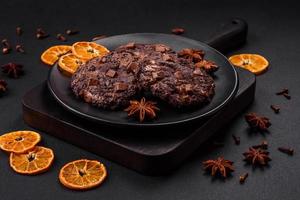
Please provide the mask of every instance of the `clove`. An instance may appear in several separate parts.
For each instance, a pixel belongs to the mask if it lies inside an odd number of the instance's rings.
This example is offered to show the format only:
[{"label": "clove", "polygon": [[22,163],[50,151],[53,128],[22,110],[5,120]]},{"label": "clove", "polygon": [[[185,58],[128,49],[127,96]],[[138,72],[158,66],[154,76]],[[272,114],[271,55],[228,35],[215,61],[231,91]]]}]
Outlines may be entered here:
[{"label": "clove", "polygon": [[11,49],[5,47],[3,48],[2,49],[2,53],[4,54],[8,54],[9,53]]},{"label": "clove", "polygon": [[68,29],[67,31],[66,29],[66,34],[69,35],[74,35],[79,33],[79,31],[77,30]]},{"label": "clove", "polygon": [[61,41],[67,41],[66,36],[65,38],[62,34],[58,33],[60,34],[57,34],[56,38]]},{"label": "clove", "polygon": [[19,36],[21,36],[23,32],[22,28],[20,27],[16,27],[16,34]]},{"label": "clove", "polygon": [[10,48],[10,45],[7,39],[3,39],[1,42],[4,47]]},{"label": "clove", "polygon": [[270,107],[274,112],[274,113],[278,114],[280,110],[280,107],[275,105],[271,105]]},{"label": "clove", "polygon": [[281,95],[290,93],[289,92],[289,90],[287,88],[283,88],[282,90],[276,93],[276,95]]},{"label": "clove", "polygon": [[279,147],[278,150],[281,152],[285,153],[289,155],[293,155],[294,153],[294,149],[290,148],[283,147]]},{"label": "clove", "polygon": [[3,46],[2,51],[3,54],[7,54],[11,51],[11,47],[7,39],[3,39],[1,42]]},{"label": "clove", "polygon": [[291,98],[291,96],[289,94],[289,90],[286,88],[283,89],[275,94],[278,95],[283,95],[286,99],[290,100]]},{"label": "clove", "polygon": [[252,146],[253,148],[258,149],[259,148],[264,149],[268,149],[268,142],[265,140],[264,140],[260,143],[262,144]]},{"label": "clove", "polygon": [[38,28],[36,31],[36,38],[39,39],[43,39],[49,36],[50,35],[46,33],[42,28]]},{"label": "clove", "polygon": [[240,137],[233,135],[232,136],[232,137],[236,145],[239,145],[240,143]]},{"label": "clove", "polygon": [[25,53],[25,51],[22,45],[18,44],[17,46],[16,44],[16,51],[21,53]]},{"label": "clove", "polygon": [[173,28],[171,31],[173,34],[180,35],[184,33],[186,31],[182,28]]},{"label": "clove", "polygon": [[246,173],[242,175],[239,177],[239,181],[242,185],[244,183],[248,176],[248,173]]}]

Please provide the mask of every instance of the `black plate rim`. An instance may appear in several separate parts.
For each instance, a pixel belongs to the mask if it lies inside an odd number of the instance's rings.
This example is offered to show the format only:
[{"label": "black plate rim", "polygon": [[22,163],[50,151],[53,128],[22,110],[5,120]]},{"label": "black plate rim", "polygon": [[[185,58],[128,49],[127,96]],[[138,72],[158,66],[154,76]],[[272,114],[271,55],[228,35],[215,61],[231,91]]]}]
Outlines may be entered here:
[{"label": "black plate rim", "polygon": [[[238,90],[239,81],[238,74],[236,70],[232,64],[228,61],[227,57],[217,50],[207,44],[204,43],[197,40],[192,39],[176,35],[161,33],[131,33],[127,34],[123,34],[111,36],[109,37],[117,37],[129,35],[152,35],[150,34],[169,36],[181,38],[192,42],[196,42],[210,49],[225,59],[231,67],[234,73],[235,82],[234,87],[229,96],[220,104],[214,108],[207,112],[197,116],[186,119],[176,121],[168,122],[163,122],[159,123],[155,122],[151,123],[133,123],[113,122],[109,120],[103,119],[86,114],[79,111],[73,108],[65,103],[56,95],[51,86],[50,79],[51,73],[54,68],[58,68],[57,62],[49,71],[47,78],[47,86],[50,92],[55,99],[65,108],[78,116],[87,118],[97,122],[115,126],[116,125],[120,126],[135,127],[157,127],[183,124],[204,118],[212,115],[221,109],[229,103],[233,99],[236,94]],[[97,41],[92,41],[95,42]]]}]

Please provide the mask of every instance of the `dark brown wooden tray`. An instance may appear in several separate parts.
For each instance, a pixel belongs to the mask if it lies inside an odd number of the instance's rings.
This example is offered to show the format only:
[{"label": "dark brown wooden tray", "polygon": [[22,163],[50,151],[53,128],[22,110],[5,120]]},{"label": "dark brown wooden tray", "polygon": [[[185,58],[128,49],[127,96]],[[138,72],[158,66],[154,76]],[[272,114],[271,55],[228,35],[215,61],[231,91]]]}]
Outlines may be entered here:
[{"label": "dark brown wooden tray", "polygon": [[253,101],[255,92],[255,76],[244,70],[238,68],[239,78],[239,90],[234,100],[215,115],[207,119],[183,126],[176,126],[167,129],[159,128],[141,128],[127,129],[109,126],[89,121],[79,117],[67,111],[56,102],[50,94],[45,83],[40,84],[25,94],[23,98],[23,116],[25,121],[28,125],[83,148],[141,173],[151,175],[156,175],[166,173],[175,168],[181,163],[200,146],[206,140],[234,118],[239,113],[244,109]]}]

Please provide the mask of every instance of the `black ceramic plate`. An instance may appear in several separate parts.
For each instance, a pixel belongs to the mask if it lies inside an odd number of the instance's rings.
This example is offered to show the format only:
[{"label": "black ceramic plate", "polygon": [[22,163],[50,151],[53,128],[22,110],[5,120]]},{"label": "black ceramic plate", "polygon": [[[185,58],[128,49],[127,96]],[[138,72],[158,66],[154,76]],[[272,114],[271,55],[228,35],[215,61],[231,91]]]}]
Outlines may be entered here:
[{"label": "black ceramic plate", "polygon": [[158,117],[154,120],[141,123],[134,119],[127,117],[127,113],[121,110],[119,111],[114,111],[104,110],[90,105],[75,97],[70,88],[70,78],[65,76],[58,70],[57,66],[54,66],[50,71],[48,79],[48,86],[50,91],[56,100],[64,107],[68,110],[80,116],[106,124],[122,126],[163,126],[177,124],[181,124],[212,115],[232,100],[237,91],[238,85],[238,75],[234,68],[228,61],[226,57],[211,47],[203,43],[190,39],[174,35],[150,33],[138,33],[134,34],[130,34],[114,36],[95,41],[100,44],[106,46],[109,50],[113,50],[117,47],[125,44],[129,42],[142,43],[162,43],[168,45],[175,50],[178,51],[184,48],[193,48],[205,50],[205,58],[216,62],[220,69],[215,74],[215,82],[216,86],[215,91],[215,95],[210,103],[198,108],[188,109],[176,109],[158,100],[158,106],[162,110],[158,113]]}]

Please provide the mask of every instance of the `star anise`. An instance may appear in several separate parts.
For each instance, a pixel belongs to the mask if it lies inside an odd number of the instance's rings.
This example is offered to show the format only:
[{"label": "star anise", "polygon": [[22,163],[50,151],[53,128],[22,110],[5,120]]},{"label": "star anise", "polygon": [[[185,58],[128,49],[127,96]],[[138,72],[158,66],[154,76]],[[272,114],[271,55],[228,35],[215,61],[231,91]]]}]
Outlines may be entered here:
[{"label": "star anise", "polygon": [[8,63],[2,66],[2,70],[4,74],[5,72],[9,77],[14,78],[20,78],[18,77],[24,73],[24,72],[22,68],[23,68],[23,66],[19,64],[13,63],[9,62],[11,63]]},{"label": "star anise", "polygon": [[148,101],[143,97],[140,101],[134,100],[130,101],[130,106],[125,109],[124,111],[128,112],[128,116],[132,116],[134,115],[138,117],[141,123],[142,122],[143,122],[145,118],[145,117],[151,119],[155,118],[156,116],[156,115],[155,111],[159,111],[159,109],[156,105],[156,102]]},{"label": "star anise", "polygon": [[207,60],[203,60],[201,61],[196,63],[195,66],[196,67],[202,68],[208,73],[213,73],[218,70],[218,66],[212,61]]},{"label": "star anise", "polygon": [[5,92],[6,92],[7,88],[7,84],[4,80],[0,80],[0,95]]},{"label": "star anise", "polygon": [[270,121],[267,117],[261,116],[257,115],[259,114],[254,113],[250,113],[245,115],[245,119],[249,125],[252,129],[256,129],[260,131],[267,131],[268,127],[272,126],[271,125]]},{"label": "star anise", "polygon": [[256,164],[263,165],[267,165],[270,160],[271,162],[271,158],[269,156],[269,152],[261,149],[259,148],[257,149],[250,147],[248,151],[242,154],[246,157],[245,158],[244,160],[254,165]]},{"label": "star anise", "polygon": [[195,63],[199,62],[203,60],[205,54],[204,51],[195,49],[191,49],[185,48],[186,49],[182,49],[179,53],[178,51],[178,56],[192,61]]},{"label": "star anise", "polygon": [[218,173],[225,178],[227,177],[227,174],[234,171],[233,162],[229,160],[225,160],[223,157],[219,157],[215,160],[208,160],[203,162],[204,168],[204,170],[208,170],[210,171],[212,176],[214,176]]}]

